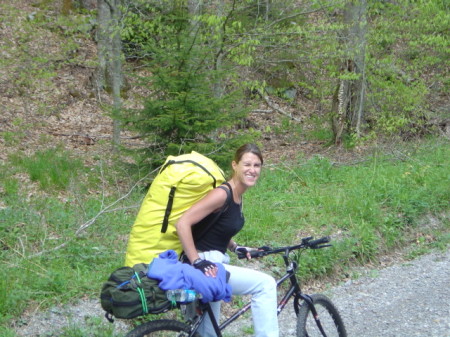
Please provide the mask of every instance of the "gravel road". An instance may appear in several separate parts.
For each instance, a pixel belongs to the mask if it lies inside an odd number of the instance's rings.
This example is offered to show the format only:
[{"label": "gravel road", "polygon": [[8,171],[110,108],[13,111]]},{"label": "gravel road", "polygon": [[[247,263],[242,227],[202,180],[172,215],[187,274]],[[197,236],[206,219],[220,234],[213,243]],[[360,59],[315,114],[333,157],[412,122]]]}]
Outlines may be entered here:
[{"label": "gravel road", "polygon": [[[357,272],[361,277],[324,291],[338,307],[346,325],[349,337],[410,337],[414,336],[433,337],[450,337],[450,250],[443,252],[434,252],[411,261],[397,263],[389,267],[377,270],[360,269]],[[80,326],[88,321],[90,317],[102,317],[103,313],[96,300],[81,302],[77,305],[69,308],[61,307],[54,308],[44,313],[34,314],[30,317],[21,318],[22,326],[16,328],[18,336],[58,336],[57,330],[69,324]],[[290,304],[280,316],[281,337],[290,336],[295,336],[295,320]],[[245,334],[238,332],[239,327],[251,325],[250,321],[243,319],[231,327],[230,336],[244,336]],[[115,321],[115,331],[119,333],[129,329],[125,321]]]},{"label": "gravel road", "polygon": [[[383,269],[375,270],[363,269],[359,270],[361,277],[323,292],[331,298],[338,308],[344,321],[349,337],[450,337],[450,250],[444,253],[432,253],[421,257],[415,260],[399,263]],[[280,325],[284,324],[281,336],[295,336],[295,324],[289,320],[292,316],[282,314]]]},{"label": "gravel road", "polygon": [[414,336],[439,337],[450,337],[450,250],[443,254],[436,253],[424,256],[416,260],[399,264],[374,272],[364,277],[333,289],[332,294],[333,301],[338,305],[344,319],[349,336],[380,337]]}]

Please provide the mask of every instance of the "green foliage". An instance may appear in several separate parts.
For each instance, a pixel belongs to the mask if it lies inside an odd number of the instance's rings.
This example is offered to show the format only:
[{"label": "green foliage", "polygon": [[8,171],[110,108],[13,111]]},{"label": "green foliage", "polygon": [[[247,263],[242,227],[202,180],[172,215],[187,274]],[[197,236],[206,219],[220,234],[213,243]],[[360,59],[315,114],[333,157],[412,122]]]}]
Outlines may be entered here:
[{"label": "green foliage", "polygon": [[[73,217],[73,213],[67,209],[67,217],[54,207],[47,209],[43,209],[31,202],[27,208],[20,208],[19,204],[13,204],[5,219],[9,225],[1,229],[5,235],[0,242],[2,249],[0,255],[2,260],[1,267],[7,277],[2,285],[3,289],[0,301],[0,316],[5,318],[18,317],[30,303],[36,302],[45,307],[79,298],[83,294],[90,296],[97,296],[101,285],[112,270],[121,266],[123,262],[123,252],[125,248],[125,235],[129,233],[130,228],[134,214],[130,214],[125,221],[119,216],[106,216],[96,224],[96,229],[83,237],[70,242],[63,250],[52,251],[53,248],[71,238],[78,227],[77,217]],[[60,215],[59,223],[51,222],[52,210]],[[27,257],[39,252],[44,252],[43,257]],[[99,209],[91,206],[86,210],[92,213]],[[38,219],[36,210],[41,210]],[[32,218],[28,213],[35,213]],[[76,211],[73,205],[71,211]]]},{"label": "green foliage", "polygon": [[12,146],[16,145],[20,143],[22,139],[24,139],[26,135],[22,132],[16,132],[4,131],[6,132],[1,132],[0,134],[4,140],[6,145],[8,146]]},{"label": "green foliage", "polygon": [[11,160],[13,164],[23,167],[26,171],[33,182],[38,182],[42,189],[46,190],[51,188],[62,189],[67,189],[72,180],[76,178],[83,169],[83,164],[80,159],[70,158],[69,153],[57,148],[37,152],[31,157],[26,157],[20,154],[11,155]]},{"label": "green foliage", "polygon": [[[145,55],[144,66],[152,72],[150,76],[140,78],[140,85],[151,88],[151,94],[144,99],[144,109],[137,111],[129,111],[124,118],[126,125],[130,128],[146,135],[150,145],[146,149],[144,158],[150,158],[152,164],[158,166],[167,155],[185,153],[194,148],[199,148],[206,154],[225,148],[226,156],[231,142],[240,138],[240,134],[231,132],[231,128],[245,117],[248,109],[243,101],[242,88],[237,84],[235,72],[224,62],[219,64],[217,55],[223,39],[221,27],[224,18],[206,14],[200,16],[196,19],[188,16],[187,10],[179,1],[166,8],[158,8],[148,4],[140,4],[148,18],[138,17],[132,10],[125,21],[130,23],[123,35],[134,47],[134,52]],[[238,51],[233,56],[242,55],[244,51]],[[248,45],[241,44],[242,49],[246,49]]]},{"label": "green foliage", "polygon": [[334,140],[333,133],[329,125],[329,122],[323,120],[323,117],[313,115],[309,120],[308,118],[307,124],[311,127],[307,130],[305,130],[304,136],[307,140],[311,140],[316,141],[316,140],[325,142],[327,146],[331,144]]},{"label": "green foliage", "polygon": [[[88,15],[81,15],[61,16],[55,19],[45,14],[45,11],[37,11],[27,16],[26,20],[20,20],[20,26],[15,37],[16,41],[9,41],[8,50],[11,54],[9,59],[14,61],[11,75],[14,75],[17,85],[26,86],[47,86],[51,84],[50,79],[54,77],[59,66],[58,63],[70,62],[77,63],[81,63],[85,60],[79,59],[74,55],[80,47],[80,37],[86,38],[92,29],[93,24]],[[15,18],[24,16],[21,12],[14,13],[12,8],[6,8],[9,5],[4,5],[5,10],[12,14],[6,16],[2,16],[1,20],[6,24],[13,26],[17,24]],[[64,42],[60,44],[55,44],[49,48],[43,48],[39,41],[43,38],[46,38],[48,43],[64,39]],[[51,35],[54,41],[47,38]],[[14,43],[17,47],[13,47]]]},{"label": "green foliage", "polygon": [[59,332],[58,336],[63,337],[116,337],[123,336],[123,334],[120,334],[114,331],[114,325],[107,322],[101,318],[90,318],[85,322],[85,326],[79,328],[79,324],[75,323],[70,324],[68,327],[64,328],[62,332]]},{"label": "green foliage", "polygon": [[[304,254],[301,258],[301,279],[337,272],[350,263],[361,263],[374,260],[385,251],[417,241],[415,255],[430,247],[448,247],[448,222],[441,225],[421,226],[416,225],[423,215],[430,214],[437,217],[448,212],[449,189],[443,182],[448,180],[449,144],[428,142],[418,146],[411,146],[388,153],[377,152],[358,165],[338,165],[326,157],[316,156],[308,160],[291,158],[280,165],[265,164],[261,179],[255,187],[246,193],[244,203],[246,225],[235,240],[244,244],[280,246],[296,243],[302,236],[332,235],[334,248]],[[0,264],[5,276],[0,282],[0,321],[7,322],[20,316],[27,307],[36,303],[43,309],[61,303],[67,303],[82,296],[97,297],[101,285],[112,271],[123,264],[127,238],[146,188],[132,192],[111,210],[98,216],[99,212],[125,194],[128,187],[134,185],[130,180],[125,189],[112,183],[126,180],[126,173],[100,166],[91,170],[91,175],[102,176],[103,180],[78,181],[82,186],[77,190],[66,190],[62,199],[60,192],[50,189],[45,195],[28,194],[27,187],[20,184],[16,176],[22,168],[20,161],[0,166],[1,195],[3,204],[0,210]],[[111,332],[94,319],[85,327],[70,325],[61,334],[65,336],[90,335],[99,337]],[[80,190],[101,191],[107,184],[119,190],[111,189],[101,197],[94,193],[79,193]],[[95,218],[91,225],[78,235],[74,233],[84,224]],[[264,263],[270,266],[278,266],[279,261],[265,258]],[[403,161],[397,160],[401,151]],[[54,249],[64,243],[64,248]]]},{"label": "green foliage", "polygon": [[[181,153],[193,145],[205,146],[211,153],[218,149],[212,143],[224,144],[224,139],[216,135],[226,134],[228,139],[233,137],[231,126],[239,128],[238,121],[245,117],[247,104],[238,93],[256,88],[278,97],[295,107],[297,97],[302,96],[311,100],[319,100],[324,104],[320,115],[325,116],[338,80],[358,81],[362,74],[341,69],[345,60],[353,59],[355,50],[344,42],[343,35],[355,23],[343,21],[342,14],[348,3],[325,3],[317,1],[302,4],[288,0],[267,4],[249,0],[230,4],[225,2],[219,11],[213,6],[203,5],[201,12],[189,13],[186,1],[159,2],[159,7],[144,1],[134,2],[126,11],[123,33],[128,56],[142,61],[152,75],[141,82],[153,92],[145,101],[145,110],[131,113],[125,117],[129,126],[148,136],[149,146],[145,156],[158,163],[157,153]],[[348,129],[343,142],[347,148],[352,148],[369,137],[399,135],[405,138],[434,132],[427,122],[433,118],[429,102],[433,92],[430,87],[435,84],[442,90],[445,86],[448,37],[444,31],[449,18],[446,6],[430,0],[411,3],[405,0],[394,3],[370,3],[365,13],[369,28],[362,39],[366,42],[365,64],[357,67],[364,68],[365,94],[363,124],[358,132]],[[311,133],[309,137],[325,139],[333,137],[325,129],[331,126],[323,120],[315,135]],[[289,132],[296,137],[297,129],[280,127],[276,132]]]},{"label": "green foliage", "polygon": [[0,317],[4,315],[7,311],[8,306],[9,308],[10,303],[8,303],[7,290],[7,281],[6,279],[2,279],[1,281],[0,279]]},{"label": "green foliage", "polygon": [[0,335],[4,337],[15,337],[17,336],[14,330],[8,328],[3,326],[0,326]]},{"label": "green foliage", "polygon": [[367,110],[372,127],[380,134],[420,135],[433,130],[427,129],[427,121],[433,117],[430,112],[429,99],[437,93],[430,91],[431,84],[441,83],[445,77],[448,60],[448,34],[445,33],[450,21],[450,15],[447,8],[435,1],[419,1],[412,3],[406,0],[393,3],[372,3],[369,11],[371,18],[371,31],[369,45],[369,59],[367,71],[369,86]]},{"label": "green foliage", "polygon": [[[356,166],[336,165],[326,158],[317,156],[306,161],[300,160],[291,166],[277,166],[264,169],[263,175],[255,188],[247,192],[245,202],[246,226],[238,235],[237,241],[250,245],[284,246],[287,242],[293,243],[306,236],[332,235],[335,248],[317,252],[318,256],[303,255],[302,275],[326,273],[340,268],[349,261],[365,262],[375,260],[379,254],[404,245],[415,239],[407,234],[420,232],[424,237],[431,237],[438,242],[445,239],[442,235],[436,235],[432,226],[417,226],[425,214],[432,214],[438,217],[442,213],[447,214],[450,194],[447,184],[442,183],[449,180],[447,169],[449,158],[448,143],[437,144],[430,142],[416,148],[412,147],[400,150],[405,154],[402,161],[395,160],[394,154],[376,152],[364,163]],[[448,231],[448,222],[440,225],[441,230]]]}]

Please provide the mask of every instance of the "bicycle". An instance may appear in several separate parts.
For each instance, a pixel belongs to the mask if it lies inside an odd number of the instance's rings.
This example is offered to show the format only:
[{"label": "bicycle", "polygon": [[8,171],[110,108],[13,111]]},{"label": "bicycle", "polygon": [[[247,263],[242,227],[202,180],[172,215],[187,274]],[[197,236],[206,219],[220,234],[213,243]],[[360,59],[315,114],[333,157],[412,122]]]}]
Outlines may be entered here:
[{"label": "bicycle", "polygon": [[[319,249],[331,246],[329,237],[325,237],[315,240],[311,237],[301,239],[301,244],[273,249],[267,247],[251,252],[252,258],[258,258],[273,254],[281,253],[286,267],[286,272],[277,282],[278,289],[286,280],[290,280],[290,286],[279,302],[277,310],[279,315],[293,296],[293,304],[297,319],[297,337],[313,337],[317,336],[330,337],[346,337],[347,333],[342,319],[337,309],[330,299],[322,294],[307,295],[303,293],[296,275],[298,263],[288,255],[295,250]],[[222,337],[222,331],[229,325],[250,309],[250,303],[246,304],[219,325],[214,316],[209,303],[202,303],[197,300],[190,303],[178,305],[182,312],[185,322],[164,319],[151,321],[141,324],[127,334],[126,337],[176,336],[193,337],[201,337],[197,331],[200,325],[208,314],[218,337]],[[239,254],[239,259],[245,258],[245,254]]]}]

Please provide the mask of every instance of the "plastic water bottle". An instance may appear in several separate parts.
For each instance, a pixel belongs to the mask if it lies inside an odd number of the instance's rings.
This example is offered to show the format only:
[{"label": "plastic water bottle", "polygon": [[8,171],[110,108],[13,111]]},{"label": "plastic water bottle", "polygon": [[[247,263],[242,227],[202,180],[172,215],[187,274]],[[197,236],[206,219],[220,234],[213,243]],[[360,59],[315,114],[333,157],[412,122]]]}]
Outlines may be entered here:
[{"label": "plastic water bottle", "polygon": [[168,290],[166,293],[167,298],[172,302],[176,302],[185,303],[193,302],[196,298],[199,298],[199,294],[194,290],[188,289],[176,289],[174,290]]}]

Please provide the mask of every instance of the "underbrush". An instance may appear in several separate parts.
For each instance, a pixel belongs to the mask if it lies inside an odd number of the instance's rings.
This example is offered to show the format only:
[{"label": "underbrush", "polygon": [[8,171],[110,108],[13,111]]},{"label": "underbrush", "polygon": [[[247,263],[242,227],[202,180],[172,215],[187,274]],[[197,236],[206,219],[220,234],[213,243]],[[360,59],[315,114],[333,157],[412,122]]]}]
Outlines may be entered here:
[{"label": "underbrush", "polygon": [[[450,149],[447,142],[433,140],[417,145],[412,144],[387,152],[375,151],[358,164],[338,164],[325,157],[317,156],[265,167],[258,185],[245,195],[244,206],[246,225],[236,238],[237,243],[253,246],[268,245],[274,247],[298,243],[302,237],[331,235],[333,247],[316,251],[310,251],[303,255],[300,273],[303,280],[342,272],[349,265],[366,263],[391,250],[408,245],[413,247],[412,254],[422,254],[432,247],[445,248],[449,242],[449,223],[447,218],[450,195],[449,183]],[[127,171],[116,165],[109,167],[99,161],[96,167],[86,168],[80,159],[55,148],[51,153],[41,153],[31,157],[20,155],[13,157],[8,164],[0,166],[0,192],[2,199],[0,206],[0,248],[2,276],[0,283],[0,332],[14,336],[8,325],[27,310],[40,309],[86,297],[97,297],[101,286],[111,271],[123,265],[127,238],[150,179],[146,178],[138,183]],[[268,269],[276,271],[282,261],[276,261],[277,257],[269,257],[261,261]],[[65,334],[75,335],[84,333],[70,326]],[[437,220],[432,223],[418,223],[425,215]],[[36,169],[40,174],[33,178]],[[58,180],[50,177],[67,177]]]}]

